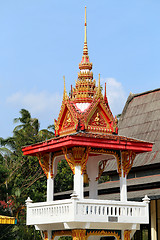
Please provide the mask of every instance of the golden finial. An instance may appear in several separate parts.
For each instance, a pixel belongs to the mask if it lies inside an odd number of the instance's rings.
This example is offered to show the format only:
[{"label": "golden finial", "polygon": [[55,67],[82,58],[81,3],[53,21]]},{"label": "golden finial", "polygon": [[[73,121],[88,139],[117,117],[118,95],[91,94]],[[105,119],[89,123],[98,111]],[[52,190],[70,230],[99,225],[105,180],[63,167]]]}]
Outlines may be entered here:
[{"label": "golden finial", "polygon": [[84,55],[88,55],[88,51],[87,42],[87,24],[86,11],[86,6],[85,8],[85,29],[84,40],[84,44],[83,53]]},{"label": "golden finial", "polygon": [[86,5],[85,7],[85,32],[84,39],[84,43],[87,43],[87,25],[86,12]]},{"label": "golden finial", "polygon": [[65,84],[65,76],[63,76],[64,84],[64,88],[63,97],[63,101],[64,101],[68,99],[68,97]]}]

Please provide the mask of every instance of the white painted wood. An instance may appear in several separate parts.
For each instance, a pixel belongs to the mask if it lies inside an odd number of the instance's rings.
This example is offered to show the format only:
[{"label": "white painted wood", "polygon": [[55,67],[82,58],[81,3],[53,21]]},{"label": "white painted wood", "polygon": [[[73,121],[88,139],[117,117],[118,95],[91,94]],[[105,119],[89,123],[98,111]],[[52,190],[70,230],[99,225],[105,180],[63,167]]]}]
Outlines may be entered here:
[{"label": "white painted wood", "polygon": [[55,225],[57,229],[65,229],[65,222],[67,227],[71,229],[78,227],[85,226],[90,229],[96,228],[96,225],[100,229],[107,229],[109,226],[113,229],[123,229],[128,225],[128,229],[135,228],[135,224],[148,224],[148,205],[144,202],[131,202],[129,201],[125,202],[117,201],[85,199],[81,200],[71,199],[67,199],[65,200],[61,200],[49,202],[33,203],[27,204],[27,225],[37,225],[41,230],[41,227],[46,225],[49,227]]},{"label": "white painted wood", "polygon": [[83,174],[81,174],[81,167],[80,165],[76,165],[75,167],[74,182],[74,189],[73,189],[75,194],[77,195],[79,199],[83,199]]},{"label": "white painted wood", "polygon": [[123,173],[123,168],[122,170],[122,174],[120,178],[120,199],[122,202],[126,202],[127,200],[127,188],[126,175],[124,178]]},{"label": "white painted wood", "polygon": [[89,199],[97,199],[98,197],[98,189],[97,191],[98,187],[98,181],[95,180],[95,178],[90,178],[89,185]]},{"label": "white painted wood", "polygon": [[92,199],[97,199],[98,197],[98,181],[96,181],[96,177],[98,177],[98,164],[100,160],[93,157],[89,157],[88,161],[87,162],[87,172],[89,179],[89,198]]},{"label": "white painted wood", "polygon": [[49,156],[49,171],[47,181],[47,202],[52,201],[53,201],[54,189],[54,180],[51,176],[52,171],[51,166],[52,157],[52,153],[50,153]]},{"label": "white painted wood", "polygon": [[55,179],[51,178],[50,171],[49,174],[47,181],[47,202],[52,201],[53,201],[54,195],[53,197],[54,193],[54,180]]}]

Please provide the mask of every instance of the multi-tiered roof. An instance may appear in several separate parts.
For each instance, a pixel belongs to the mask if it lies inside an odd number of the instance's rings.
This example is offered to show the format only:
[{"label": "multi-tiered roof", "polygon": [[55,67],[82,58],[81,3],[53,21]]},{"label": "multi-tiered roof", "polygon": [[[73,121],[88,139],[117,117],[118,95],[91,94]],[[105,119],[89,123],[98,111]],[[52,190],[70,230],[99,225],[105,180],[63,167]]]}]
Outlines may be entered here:
[{"label": "multi-tiered roof", "polygon": [[117,127],[117,119],[113,117],[112,113],[109,107],[108,102],[106,95],[106,85],[105,88],[105,93],[103,97],[100,84],[100,76],[99,74],[98,86],[96,86],[96,82],[94,78],[93,80],[92,64],[89,59],[87,41],[87,32],[86,11],[85,7],[85,32],[83,54],[82,59],[79,65],[80,72],[78,74],[78,78],[73,89],[71,85],[71,92],[69,97],[67,94],[65,84],[65,78],[64,81],[64,91],[62,104],[58,119],[59,120],[55,120],[55,132],[56,136],[61,136],[72,133],[76,132],[77,130],[81,130],[86,132],[99,133],[107,133],[114,134],[118,132]]}]

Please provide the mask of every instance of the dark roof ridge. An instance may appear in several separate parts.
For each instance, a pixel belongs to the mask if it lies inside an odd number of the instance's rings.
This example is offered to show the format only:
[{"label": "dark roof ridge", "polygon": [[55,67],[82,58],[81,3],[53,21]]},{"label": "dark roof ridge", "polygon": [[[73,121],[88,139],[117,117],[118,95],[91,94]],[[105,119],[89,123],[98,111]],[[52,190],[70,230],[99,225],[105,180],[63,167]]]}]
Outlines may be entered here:
[{"label": "dark roof ridge", "polygon": [[123,117],[125,114],[129,104],[133,99],[133,98],[148,94],[153,92],[160,91],[160,88],[156,88],[158,89],[149,90],[145,92],[139,93],[133,94],[135,93],[130,92],[129,96],[128,97],[125,105],[122,112],[121,116],[119,120],[119,124],[123,119]]},{"label": "dark roof ridge", "polygon": [[132,97],[137,97],[142,95],[146,95],[146,94],[158,91],[160,91],[160,88],[156,88],[158,89],[149,90],[145,92],[134,94],[133,93],[134,96]]}]

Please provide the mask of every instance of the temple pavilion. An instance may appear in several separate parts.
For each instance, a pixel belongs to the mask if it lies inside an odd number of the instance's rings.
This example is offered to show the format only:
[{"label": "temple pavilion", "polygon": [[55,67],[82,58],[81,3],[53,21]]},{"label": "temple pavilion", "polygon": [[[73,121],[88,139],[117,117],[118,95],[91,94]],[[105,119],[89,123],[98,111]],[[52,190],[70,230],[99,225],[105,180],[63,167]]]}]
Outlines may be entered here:
[{"label": "temple pavilion", "polygon": [[[67,93],[64,80],[64,90],[62,103],[58,118],[55,122],[55,138],[29,146],[22,148],[24,155],[28,155],[37,156],[39,162],[47,178],[47,197],[46,202],[41,202],[33,203],[29,196],[26,201],[27,209],[27,225],[34,225],[37,230],[43,231],[44,239],[49,240],[57,238],[60,236],[72,236],[73,240],[99,239],[103,236],[109,239],[128,240],[132,237],[136,230],[140,228],[140,224],[147,224],[149,221],[149,215],[148,210],[149,198],[145,195],[141,202],[127,201],[127,192],[126,179],[137,154],[152,151],[152,143],[136,139],[118,135],[117,118],[114,117],[109,106],[106,93],[106,84],[104,96],[102,93],[99,74],[98,85],[93,77],[92,66],[88,55],[87,36],[86,7],[85,10],[85,28],[84,45],[82,59],[79,65],[79,71],[77,80],[74,87],[71,86],[71,91],[69,95]],[[116,158],[117,166],[117,171],[120,181],[120,201],[110,200],[99,200],[97,192],[98,180],[104,171],[107,161],[111,161]],[[74,187],[70,199],[58,200],[54,201],[54,176],[55,178],[58,162],[65,158],[74,175]],[[84,182],[84,175],[89,183],[89,197],[85,199],[83,190]]]}]

